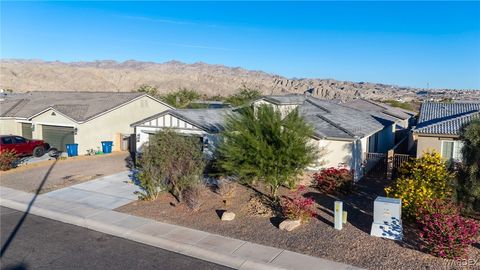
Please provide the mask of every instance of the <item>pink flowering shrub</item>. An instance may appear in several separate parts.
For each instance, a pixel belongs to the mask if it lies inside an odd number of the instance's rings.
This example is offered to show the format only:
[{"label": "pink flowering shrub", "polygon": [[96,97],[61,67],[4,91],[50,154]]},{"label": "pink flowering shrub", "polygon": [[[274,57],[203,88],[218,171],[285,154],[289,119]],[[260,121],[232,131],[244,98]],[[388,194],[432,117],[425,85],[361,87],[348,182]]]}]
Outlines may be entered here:
[{"label": "pink flowering shrub", "polygon": [[314,204],[314,200],[311,198],[306,198],[302,196],[302,192],[303,192],[305,188],[304,186],[299,186],[296,192],[292,192],[287,198],[286,196],[282,198],[281,203],[282,212],[284,217],[291,220],[300,220],[303,222],[309,221],[308,220],[313,217],[316,216]]},{"label": "pink flowering shrub", "polygon": [[353,187],[353,175],[351,171],[346,168],[335,168],[331,167],[331,168],[324,169],[319,172],[314,174],[314,179],[316,183],[317,188],[327,194],[340,193],[346,194],[350,193]]},{"label": "pink flowering shrub", "polygon": [[420,231],[419,235],[422,243],[421,249],[435,256],[452,259],[461,259],[466,257],[468,246],[475,242],[478,234],[479,225],[476,221],[462,217],[457,207],[453,203],[438,199],[433,199],[426,202],[419,210],[417,214],[417,221]]}]

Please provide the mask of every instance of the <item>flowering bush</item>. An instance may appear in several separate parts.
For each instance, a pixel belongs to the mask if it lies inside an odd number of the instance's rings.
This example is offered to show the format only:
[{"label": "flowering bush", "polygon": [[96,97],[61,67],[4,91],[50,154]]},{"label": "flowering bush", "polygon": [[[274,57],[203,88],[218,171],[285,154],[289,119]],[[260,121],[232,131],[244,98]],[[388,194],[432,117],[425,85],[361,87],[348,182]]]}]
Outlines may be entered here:
[{"label": "flowering bush", "polygon": [[305,189],[304,186],[299,186],[297,191],[292,193],[289,197],[283,197],[281,201],[281,206],[284,217],[291,220],[300,220],[304,222],[308,221],[312,217],[316,216],[314,205],[314,200],[311,198],[307,198],[303,197],[301,193]]},{"label": "flowering bush", "polygon": [[458,208],[450,202],[437,199],[433,199],[426,202],[424,206],[420,207],[417,216],[417,220],[420,230],[419,236],[422,243],[421,248],[427,252],[433,255],[445,258],[454,259],[465,258],[468,246],[475,242],[478,233],[479,225],[473,220],[467,219],[460,216]]},{"label": "flowering bush", "polygon": [[335,168],[330,168],[324,169],[319,173],[315,173],[314,176],[316,183],[317,188],[322,191],[328,194],[339,192],[345,194],[351,192],[353,185],[353,176],[352,172],[345,168]]},{"label": "flowering bush", "polygon": [[445,163],[439,154],[434,152],[428,152],[418,159],[413,159],[407,162],[403,163],[399,170],[400,175],[393,185],[385,189],[387,196],[402,199],[402,214],[408,219],[414,219],[418,209],[423,203],[431,199],[439,199],[450,198],[452,194],[452,176],[448,170]]},{"label": "flowering bush", "polygon": [[0,155],[0,170],[5,171],[11,169],[13,166],[14,160],[15,162],[18,158],[18,156],[16,152],[11,150],[5,150],[7,151],[3,151]]}]

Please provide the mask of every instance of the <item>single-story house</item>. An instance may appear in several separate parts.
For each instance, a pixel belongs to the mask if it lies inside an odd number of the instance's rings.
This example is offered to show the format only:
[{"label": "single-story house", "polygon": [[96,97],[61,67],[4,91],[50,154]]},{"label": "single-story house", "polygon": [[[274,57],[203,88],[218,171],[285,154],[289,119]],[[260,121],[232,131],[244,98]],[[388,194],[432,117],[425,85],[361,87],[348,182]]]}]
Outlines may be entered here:
[{"label": "single-story house", "polygon": [[199,141],[203,146],[203,151],[209,156],[213,155],[213,150],[219,138],[219,134],[223,129],[226,116],[234,112],[232,108],[224,108],[220,109],[175,109],[164,111],[136,122],[130,125],[135,129],[136,139],[136,147],[138,152],[141,152],[143,145],[149,141],[149,136],[160,130],[170,129],[187,136],[193,136],[198,137]]},{"label": "single-story house", "polygon": [[[335,167],[345,165],[354,169],[357,181],[363,174],[362,166],[366,152],[386,152],[394,146],[395,120],[388,118],[373,117],[370,113],[351,108],[332,101],[322,100],[309,96],[292,94],[281,96],[266,96],[252,102],[253,108],[265,104],[276,106],[284,115],[297,108],[306,121],[314,128],[314,135],[312,141],[319,149],[323,155],[316,164],[312,165],[311,169],[318,169],[326,167]],[[204,146],[204,152],[211,154],[220,135],[224,128],[226,116],[236,112],[237,108],[226,108],[222,109],[175,109],[162,112],[132,124],[135,129],[135,133],[137,137],[137,150],[141,152],[141,148],[149,139],[149,135],[163,129],[170,129],[189,136],[197,136]]]},{"label": "single-story house", "polygon": [[143,93],[133,92],[50,92],[35,92],[4,94],[0,102],[0,134],[5,135],[11,134],[33,139],[43,139],[53,147],[65,151],[65,144],[78,143],[79,154],[84,154],[90,149],[96,150],[101,147],[101,141],[114,141],[114,150],[120,150],[122,145],[128,144],[128,138],[134,131],[130,124],[162,111],[173,108],[157,99]]},{"label": "single-story house", "polygon": [[396,124],[395,120],[390,117],[374,117],[371,113],[349,107],[334,101],[318,99],[308,95],[290,94],[292,95],[265,96],[253,102],[254,107],[266,104],[275,106],[285,115],[294,109],[298,109],[300,113],[304,118],[314,129],[314,136],[311,141],[317,145],[322,154],[316,168],[333,167],[344,165],[354,169],[356,181],[363,176],[363,171],[362,166],[365,160],[365,153],[373,152],[376,153],[385,153],[394,146],[394,140]]},{"label": "single-story house", "polygon": [[356,99],[348,101],[341,103],[348,107],[356,109],[362,111],[371,113],[374,117],[383,118],[395,121],[397,129],[407,129],[411,127],[414,123],[415,118],[416,114],[415,112],[400,108],[391,106],[387,104],[382,103],[365,99]]},{"label": "single-story house", "polygon": [[417,126],[413,130],[413,139],[416,145],[416,153],[417,157],[421,157],[425,151],[435,151],[441,154],[442,157],[447,160],[461,160],[461,153],[462,143],[459,139],[460,132],[462,127],[471,121],[476,118],[480,118],[480,103],[432,103],[428,102],[421,105],[419,117]]}]

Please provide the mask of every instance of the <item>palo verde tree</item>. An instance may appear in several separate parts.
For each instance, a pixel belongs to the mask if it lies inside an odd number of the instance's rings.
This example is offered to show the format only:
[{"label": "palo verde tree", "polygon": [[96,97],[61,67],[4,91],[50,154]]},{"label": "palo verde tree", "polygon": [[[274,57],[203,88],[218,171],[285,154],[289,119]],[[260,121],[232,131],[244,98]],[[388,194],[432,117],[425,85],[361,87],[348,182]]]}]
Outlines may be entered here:
[{"label": "palo verde tree", "polygon": [[161,97],[161,99],[170,105],[177,108],[183,108],[187,107],[190,103],[200,98],[200,94],[194,90],[192,90],[185,88],[181,88],[174,92],[173,92]]},{"label": "palo verde tree", "polygon": [[205,167],[203,156],[198,140],[193,137],[182,136],[170,130],[160,131],[150,136],[149,142],[143,147],[141,157],[139,161],[141,167],[139,176],[140,184],[144,191],[141,197],[142,199],[151,200],[157,198],[160,192],[165,191],[169,192],[176,198],[178,202],[182,201],[184,191],[199,184]]},{"label": "palo verde tree", "polygon": [[255,109],[247,108],[240,113],[229,117],[226,122],[226,127],[218,149],[219,158],[218,163],[219,167],[229,174],[238,176],[244,183],[251,184],[257,180],[266,184],[270,189],[270,198],[278,202],[277,191],[280,185],[294,186],[298,176],[306,167],[314,162],[318,154],[313,145],[309,143],[310,137],[313,133],[313,129],[309,126],[299,114],[298,110],[294,110],[283,118],[280,112],[272,106],[264,105]]},{"label": "palo verde tree", "polygon": [[475,119],[467,125],[461,130],[461,135],[460,137],[463,142],[462,155],[462,160],[463,164],[461,167],[458,177],[456,189],[457,200],[464,204],[465,208],[469,212],[473,211],[480,212],[480,119]]}]

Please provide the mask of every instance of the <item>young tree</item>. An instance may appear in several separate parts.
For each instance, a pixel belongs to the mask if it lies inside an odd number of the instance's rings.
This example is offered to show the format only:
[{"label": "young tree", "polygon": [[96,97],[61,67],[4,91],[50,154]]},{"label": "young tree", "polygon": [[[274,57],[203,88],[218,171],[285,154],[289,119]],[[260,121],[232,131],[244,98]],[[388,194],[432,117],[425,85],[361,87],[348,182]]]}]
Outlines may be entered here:
[{"label": "young tree", "polygon": [[225,101],[233,106],[239,106],[244,105],[252,101],[257,98],[258,98],[262,95],[260,91],[255,89],[251,89],[246,87],[242,87],[244,88],[239,89],[238,93],[228,96]]},{"label": "young tree", "polygon": [[149,95],[154,97],[158,97],[159,93],[158,92],[158,88],[154,86],[146,85],[142,85],[134,91],[139,92],[145,93]]},{"label": "young tree", "polygon": [[244,181],[250,184],[256,180],[264,182],[270,189],[270,198],[277,201],[277,191],[280,185],[287,185],[291,187],[296,183],[296,177],[309,165],[315,161],[317,154],[314,146],[309,143],[310,137],[313,133],[313,129],[307,125],[296,109],[282,119],[280,112],[271,106],[264,105],[259,107],[255,111],[251,108],[246,108],[242,113],[229,117],[226,123],[226,128],[219,146],[219,166],[228,173],[239,176]]},{"label": "young tree", "polygon": [[463,142],[462,154],[463,160],[463,165],[460,170],[457,182],[456,190],[457,192],[457,200],[462,203],[463,203],[467,211],[473,211],[480,212],[480,120],[476,119],[464,127],[461,132],[461,139]]},{"label": "young tree", "polygon": [[149,142],[142,150],[142,155],[140,159],[141,172],[139,176],[141,186],[144,190],[143,198],[149,200],[156,199],[161,191],[165,191],[169,192],[176,198],[178,202],[182,202],[182,197],[185,190],[199,184],[205,165],[201,148],[197,139],[193,137],[182,136],[170,130],[165,131],[161,131],[151,136]]},{"label": "young tree", "polygon": [[160,98],[164,101],[170,105],[177,108],[184,108],[188,106],[191,102],[196,100],[200,98],[200,93],[199,95],[196,91],[185,88],[180,88],[180,89],[174,92],[168,94]]}]

